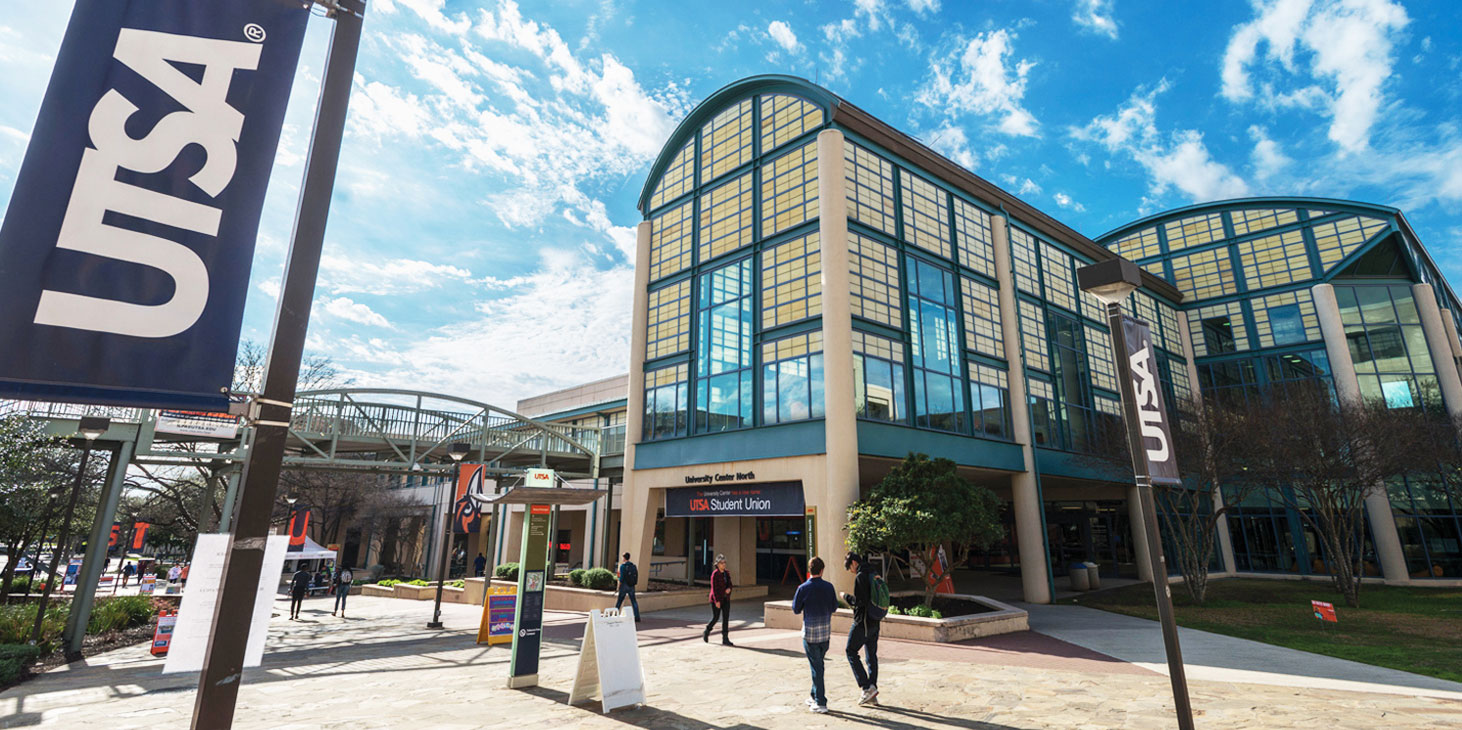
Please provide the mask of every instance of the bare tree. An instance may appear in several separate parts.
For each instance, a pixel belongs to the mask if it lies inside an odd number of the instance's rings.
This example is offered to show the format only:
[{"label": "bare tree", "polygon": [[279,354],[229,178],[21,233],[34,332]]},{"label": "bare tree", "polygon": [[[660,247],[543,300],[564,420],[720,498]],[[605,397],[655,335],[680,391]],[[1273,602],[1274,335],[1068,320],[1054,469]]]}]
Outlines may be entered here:
[{"label": "bare tree", "polygon": [[[241,340],[236,362],[232,391],[240,393],[257,393],[261,390],[268,357],[267,348],[252,340]],[[297,384],[297,390],[302,391],[347,387],[355,382],[353,377],[344,376],[329,355],[307,353],[303,359]]]},{"label": "bare tree", "polygon": [[[1184,579],[1184,584],[1194,603],[1201,605],[1206,599],[1209,571],[1219,536],[1217,526],[1233,505],[1241,503],[1256,486],[1255,481],[1238,479],[1243,472],[1239,451],[1244,435],[1242,412],[1214,403],[1201,405],[1189,403],[1182,410],[1183,416],[1173,431],[1174,449],[1183,480],[1181,485],[1156,485],[1154,497],[1166,532],[1175,548],[1175,560]],[[1222,505],[1216,504],[1215,496],[1222,493]]]},{"label": "bare tree", "polygon": [[1292,386],[1250,409],[1242,423],[1242,457],[1249,476],[1296,512],[1315,533],[1322,548],[1324,562],[1336,589],[1351,607],[1359,606],[1360,583],[1365,571],[1364,536],[1365,498],[1378,491],[1384,495],[1386,480],[1398,477],[1419,462],[1414,440],[1396,436],[1409,430],[1416,417],[1408,412],[1388,409],[1385,403],[1336,402],[1328,389],[1318,385]]}]

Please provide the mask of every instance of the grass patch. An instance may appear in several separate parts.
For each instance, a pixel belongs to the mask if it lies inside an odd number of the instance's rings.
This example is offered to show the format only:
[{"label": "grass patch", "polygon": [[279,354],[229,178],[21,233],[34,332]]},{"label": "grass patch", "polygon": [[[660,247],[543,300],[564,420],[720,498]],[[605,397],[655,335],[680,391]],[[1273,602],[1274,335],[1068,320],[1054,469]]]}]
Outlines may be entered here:
[{"label": "grass patch", "polygon": [[[1364,585],[1360,595],[1361,608],[1349,608],[1328,584],[1318,582],[1242,579],[1223,579],[1210,582],[1206,604],[1195,607],[1182,587],[1174,584],[1172,593],[1178,625],[1444,679],[1462,682],[1462,589]],[[1060,601],[1154,620],[1158,619],[1151,585],[1137,584]],[[1339,624],[1329,624],[1313,617],[1310,600],[1335,603]]]}]

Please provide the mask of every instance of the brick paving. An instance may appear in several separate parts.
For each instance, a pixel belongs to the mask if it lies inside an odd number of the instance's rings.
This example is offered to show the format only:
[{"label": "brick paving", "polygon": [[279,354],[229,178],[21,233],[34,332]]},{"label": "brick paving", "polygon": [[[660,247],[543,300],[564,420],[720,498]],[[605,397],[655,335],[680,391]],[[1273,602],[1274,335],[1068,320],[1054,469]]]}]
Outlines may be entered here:
[{"label": "brick paving", "polygon": [[[1168,681],[1159,674],[1040,634],[1026,633],[937,647],[890,641],[882,642],[882,708],[855,707],[856,690],[835,636],[828,667],[832,715],[806,713],[807,670],[795,632],[768,630],[751,621],[732,627],[736,648],[702,644],[693,612],[648,616],[640,636],[649,697],[645,707],[601,714],[597,703],[567,706],[584,619],[573,614],[549,613],[539,689],[507,690],[507,648],[473,646],[479,608],[444,604],[445,632],[424,629],[431,603],[354,597],[350,619],[331,618],[327,598],[307,601],[304,622],[274,619],[264,666],[246,672],[235,727],[242,728],[598,728],[683,728],[687,730],[781,728],[945,728],[998,730],[1008,728],[1170,728],[1173,724]],[[0,694],[0,727],[186,728],[197,675],[159,675],[161,663],[140,646],[116,651],[45,675]],[[1191,691],[1201,728],[1437,728],[1462,726],[1462,700],[1196,680]]]}]

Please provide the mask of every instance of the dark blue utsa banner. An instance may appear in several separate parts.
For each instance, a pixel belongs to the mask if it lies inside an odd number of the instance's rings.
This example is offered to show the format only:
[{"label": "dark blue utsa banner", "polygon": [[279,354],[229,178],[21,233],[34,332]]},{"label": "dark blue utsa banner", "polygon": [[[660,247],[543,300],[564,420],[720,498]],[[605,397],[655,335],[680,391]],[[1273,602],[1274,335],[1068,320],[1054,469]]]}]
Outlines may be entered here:
[{"label": "dark blue utsa banner", "polygon": [[228,403],[221,390],[230,385],[260,215],[308,17],[307,4],[297,0],[77,0],[0,234],[0,396],[124,405],[224,409]]}]

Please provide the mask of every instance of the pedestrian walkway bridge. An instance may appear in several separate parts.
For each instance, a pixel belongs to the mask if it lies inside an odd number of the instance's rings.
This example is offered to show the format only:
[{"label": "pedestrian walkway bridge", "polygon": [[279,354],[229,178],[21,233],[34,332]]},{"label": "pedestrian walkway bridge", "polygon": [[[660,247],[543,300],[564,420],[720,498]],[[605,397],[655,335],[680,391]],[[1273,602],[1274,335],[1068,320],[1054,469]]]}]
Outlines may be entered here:
[{"label": "pedestrian walkway bridge", "polygon": [[[448,454],[454,443],[466,443],[470,449],[464,461],[486,464],[491,473],[512,473],[531,467],[549,467],[568,478],[598,476],[602,430],[595,427],[574,427],[545,423],[493,405],[449,395],[412,390],[373,388],[344,388],[301,392],[295,398],[284,462],[286,468],[444,475],[454,473],[455,463]],[[81,416],[106,416],[112,421],[110,430],[99,441],[134,443],[133,462],[158,464],[206,462],[224,464],[243,461],[253,430],[242,417],[235,429],[214,417],[209,425],[225,424],[210,435],[187,434],[188,415],[177,412],[40,402],[0,401],[0,415],[21,412],[43,421],[48,432],[60,436],[73,436]]]}]

